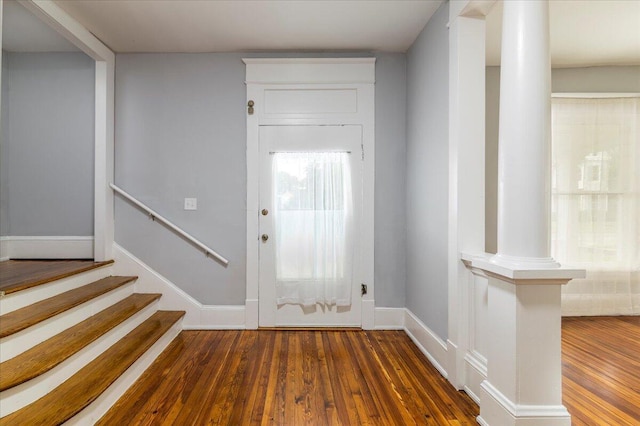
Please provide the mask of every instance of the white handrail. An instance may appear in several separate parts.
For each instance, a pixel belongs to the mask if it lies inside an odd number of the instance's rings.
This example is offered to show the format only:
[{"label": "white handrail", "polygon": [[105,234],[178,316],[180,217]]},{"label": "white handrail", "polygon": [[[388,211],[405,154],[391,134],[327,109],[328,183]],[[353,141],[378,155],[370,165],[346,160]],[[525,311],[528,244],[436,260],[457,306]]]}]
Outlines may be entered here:
[{"label": "white handrail", "polygon": [[158,220],[160,221],[180,235],[185,238],[204,251],[206,256],[211,255],[225,265],[228,265],[229,261],[218,253],[195,238],[147,206],[111,182],[110,187],[116,192],[137,206],[146,211],[153,220]]}]

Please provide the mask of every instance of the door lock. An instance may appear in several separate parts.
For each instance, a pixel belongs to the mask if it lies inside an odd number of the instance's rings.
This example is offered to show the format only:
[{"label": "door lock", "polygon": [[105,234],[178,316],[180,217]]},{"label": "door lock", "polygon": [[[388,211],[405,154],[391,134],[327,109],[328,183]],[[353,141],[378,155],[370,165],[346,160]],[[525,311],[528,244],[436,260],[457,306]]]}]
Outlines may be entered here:
[{"label": "door lock", "polygon": [[264,243],[265,242],[268,240],[269,236],[266,234],[262,234],[261,239]]}]

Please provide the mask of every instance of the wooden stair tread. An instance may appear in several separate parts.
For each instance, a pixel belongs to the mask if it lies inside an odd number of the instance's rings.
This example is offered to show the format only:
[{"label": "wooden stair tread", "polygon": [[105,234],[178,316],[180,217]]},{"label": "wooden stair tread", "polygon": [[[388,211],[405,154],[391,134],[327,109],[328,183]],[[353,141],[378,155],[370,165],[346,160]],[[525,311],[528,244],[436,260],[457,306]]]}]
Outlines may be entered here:
[{"label": "wooden stair tread", "polygon": [[128,277],[112,276],[94,282],[90,284],[60,294],[6,314],[0,317],[0,338],[5,337],[18,332],[99,296],[136,279],[138,277]]},{"label": "wooden stair tread", "polygon": [[161,294],[134,294],[53,337],[39,344],[19,355],[0,364],[0,392],[18,385],[34,378],[52,369],[67,359],[153,302],[161,297]]},{"label": "wooden stair tread", "polygon": [[112,264],[113,260],[97,262],[90,260],[9,260],[0,262],[0,294],[8,294],[61,279],[104,266]]},{"label": "wooden stair tread", "polygon": [[42,425],[58,425],[68,420],[90,404],[103,392],[184,315],[184,311],[158,311],[143,323],[91,362],[81,369],[73,376],[48,394],[31,404],[11,414],[0,419],[0,424],[23,425],[35,426]]}]

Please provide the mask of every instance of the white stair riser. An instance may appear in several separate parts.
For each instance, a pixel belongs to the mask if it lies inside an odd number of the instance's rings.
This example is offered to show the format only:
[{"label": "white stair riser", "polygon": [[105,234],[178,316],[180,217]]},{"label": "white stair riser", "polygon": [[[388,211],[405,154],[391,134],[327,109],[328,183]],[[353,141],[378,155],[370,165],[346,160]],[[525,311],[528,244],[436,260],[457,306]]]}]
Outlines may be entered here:
[{"label": "white stair riser", "polygon": [[112,265],[102,267],[88,271],[38,286],[13,293],[8,294],[0,298],[0,315],[2,315],[68,291],[109,276],[112,274]]},{"label": "white stair riser", "polygon": [[10,336],[0,339],[0,363],[14,357],[21,353],[63,331],[127,297],[133,293],[133,281],[71,309]]},{"label": "white stair riser", "polygon": [[182,319],[174,324],[170,329],[127,370],[103,393],[87,407],[64,424],[66,426],[76,425],[83,426],[95,424],[117,401],[135,382],[175,338],[182,331]]},{"label": "white stair riser", "polygon": [[81,350],[50,371],[29,381],[0,393],[0,413],[5,416],[35,401],[54,389],[126,335],[156,312],[158,303],[154,301],[143,309]]}]

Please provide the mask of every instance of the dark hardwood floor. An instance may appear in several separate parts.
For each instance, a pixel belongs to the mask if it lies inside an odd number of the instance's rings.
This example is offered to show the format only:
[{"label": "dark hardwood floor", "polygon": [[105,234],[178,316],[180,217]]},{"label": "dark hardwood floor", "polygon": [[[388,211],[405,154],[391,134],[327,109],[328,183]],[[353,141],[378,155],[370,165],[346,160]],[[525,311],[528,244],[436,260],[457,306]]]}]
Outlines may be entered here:
[{"label": "dark hardwood floor", "polygon": [[572,416],[572,425],[613,425],[617,426],[632,425],[640,425],[640,317],[576,317],[563,319],[562,327],[563,337],[562,351],[563,369],[563,401]]},{"label": "dark hardwood floor", "polygon": [[[474,424],[479,409],[464,393],[455,391],[401,331],[290,331],[261,330],[257,331],[184,331],[158,360],[98,424],[157,425],[187,424],[192,425],[216,424],[221,425],[269,424],[286,425],[392,425],[425,424],[429,425]],[[640,317],[563,318],[563,382],[564,402],[572,416],[572,425],[640,425]]]},{"label": "dark hardwood floor", "polygon": [[159,358],[100,421],[99,425],[370,425],[474,425],[479,409],[465,393],[456,391],[434,368],[403,331],[283,331],[262,330],[258,331],[183,331]]}]

